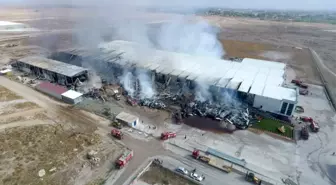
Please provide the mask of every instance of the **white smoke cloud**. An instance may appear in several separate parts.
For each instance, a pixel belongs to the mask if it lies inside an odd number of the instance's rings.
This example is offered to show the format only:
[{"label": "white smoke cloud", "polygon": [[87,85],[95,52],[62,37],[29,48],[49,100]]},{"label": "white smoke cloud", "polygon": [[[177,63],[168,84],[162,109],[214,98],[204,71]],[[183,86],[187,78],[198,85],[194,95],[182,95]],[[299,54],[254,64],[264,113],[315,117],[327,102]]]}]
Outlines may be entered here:
[{"label": "white smoke cloud", "polygon": [[168,23],[163,24],[157,37],[157,43],[159,48],[165,50],[190,54],[195,55],[210,57],[220,58],[224,55],[224,51],[220,42],[217,37],[217,34],[220,30],[204,21],[200,20],[192,20],[186,19],[182,17],[178,20],[174,20]]},{"label": "white smoke cloud", "polygon": [[123,87],[128,93],[128,95],[132,96],[130,97],[134,97],[135,95],[135,90],[134,85],[135,81],[132,73],[126,69],[124,69],[124,74],[119,78],[120,82],[123,86]]},{"label": "white smoke cloud", "polygon": [[140,98],[144,99],[145,98],[150,98],[150,99],[154,97],[156,93],[155,88],[148,73],[144,70],[138,69],[137,72],[137,78],[139,79],[140,91]]}]

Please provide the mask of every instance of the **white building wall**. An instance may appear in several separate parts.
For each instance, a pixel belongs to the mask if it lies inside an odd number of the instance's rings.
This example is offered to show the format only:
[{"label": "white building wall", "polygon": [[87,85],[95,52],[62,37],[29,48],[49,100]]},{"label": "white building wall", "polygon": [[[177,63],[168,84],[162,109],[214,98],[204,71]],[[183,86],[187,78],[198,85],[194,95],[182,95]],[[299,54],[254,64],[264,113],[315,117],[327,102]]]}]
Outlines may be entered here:
[{"label": "white building wall", "polygon": [[279,113],[280,112],[280,108],[282,104],[282,101],[280,100],[275,99],[262,96],[256,95],[255,96],[253,104],[253,107],[258,108],[260,108],[262,105],[262,110],[275,113]]}]

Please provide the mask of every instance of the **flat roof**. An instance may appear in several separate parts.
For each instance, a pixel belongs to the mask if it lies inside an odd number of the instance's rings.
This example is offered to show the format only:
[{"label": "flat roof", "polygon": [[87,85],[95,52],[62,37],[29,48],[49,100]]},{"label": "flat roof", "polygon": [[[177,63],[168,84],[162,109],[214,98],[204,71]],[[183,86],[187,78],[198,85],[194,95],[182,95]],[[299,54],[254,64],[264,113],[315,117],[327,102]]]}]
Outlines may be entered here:
[{"label": "flat roof", "polygon": [[66,92],[61,95],[63,96],[71,99],[75,99],[82,96],[83,94],[73,90],[70,90],[66,91]]},{"label": "flat roof", "polygon": [[36,87],[37,89],[50,91],[60,95],[67,91],[68,91],[68,89],[62,86],[56,85],[58,84],[53,84],[49,82],[43,82],[39,83]]},{"label": "flat roof", "polygon": [[[247,58],[244,58],[241,62],[237,62],[215,58],[191,55],[182,53],[159,50],[147,47],[138,43],[120,40],[116,40],[114,41],[100,44],[99,47],[101,54],[93,56],[97,59],[106,59],[105,56],[109,56],[110,60],[105,60],[108,62],[117,63],[121,65],[125,65],[125,63],[132,63],[139,67],[159,73],[170,75],[176,75],[191,80],[200,81],[219,87],[237,89],[242,92],[260,95],[263,95],[264,88],[267,86],[281,86],[284,82],[285,64],[277,62]],[[118,61],[115,60],[116,57]]]},{"label": "flat roof", "polygon": [[267,97],[279,100],[287,100],[295,102],[297,101],[297,93],[296,89],[288,88],[280,86],[266,86],[263,91],[263,94],[261,94],[265,97]]},{"label": "flat roof", "polygon": [[54,72],[60,74],[70,77],[72,77],[80,74],[87,71],[87,70],[88,69],[77,66],[69,64],[54,60],[38,56],[27,56],[29,57],[25,57],[18,60],[20,62],[33,66],[46,70]]},{"label": "flat roof", "polygon": [[116,117],[116,119],[118,119],[128,123],[132,123],[138,119],[138,117],[128,113],[124,112],[120,112]]}]

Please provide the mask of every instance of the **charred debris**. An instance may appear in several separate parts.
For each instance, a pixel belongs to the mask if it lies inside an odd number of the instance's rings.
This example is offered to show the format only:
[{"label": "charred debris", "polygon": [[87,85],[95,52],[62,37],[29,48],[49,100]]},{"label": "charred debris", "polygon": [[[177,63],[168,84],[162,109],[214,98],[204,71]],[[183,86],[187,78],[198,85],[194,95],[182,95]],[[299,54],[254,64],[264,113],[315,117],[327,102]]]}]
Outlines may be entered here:
[{"label": "charred debris", "polygon": [[182,92],[186,90],[181,90],[178,92],[170,92],[159,83],[157,83],[156,92],[157,90],[157,95],[150,97],[142,97],[141,88],[136,80],[133,85],[135,90],[131,93],[125,89],[123,84],[113,84],[109,83],[105,80],[103,80],[103,84],[101,88],[94,88],[89,90],[85,95],[87,97],[100,100],[105,102],[106,101],[120,100],[122,96],[125,97],[125,101],[131,106],[142,106],[154,109],[158,109],[171,111],[176,124],[182,124],[186,118],[197,116],[203,118],[210,118],[217,121],[221,125],[229,130],[242,129],[247,129],[249,126],[257,121],[255,114],[249,110],[251,109],[247,103],[237,102],[240,100],[233,98],[229,101],[225,101],[225,99],[218,99],[203,101],[196,100],[196,97],[190,92]]},{"label": "charred debris", "polygon": [[[177,124],[181,124],[186,118],[195,116],[217,120],[219,124],[235,129],[245,129],[256,121],[254,111],[249,111],[254,109],[249,106],[244,99],[239,97],[238,93],[232,90],[227,90],[227,92],[221,92],[208,86],[204,86],[195,82],[179,78],[176,79],[159,73],[138,69],[137,66],[122,66],[110,61],[113,60],[120,60],[120,54],[114,54],[106,61],[100,58],[85,57],[85,60],[79,60],[80,62],[89,61],[90,64],[96,64],[89,66],[101,77],[101,87],[92,88],[81,91],[87,98],[99,99],[103,101],[121,100],[122,95],[130,106],[143,106],[154,109],[163,109],[174,113],[172,116],[175,120]],[[79,57],[75,57],[77,62]],[[202,94],[200,99],[198,94]]]}]

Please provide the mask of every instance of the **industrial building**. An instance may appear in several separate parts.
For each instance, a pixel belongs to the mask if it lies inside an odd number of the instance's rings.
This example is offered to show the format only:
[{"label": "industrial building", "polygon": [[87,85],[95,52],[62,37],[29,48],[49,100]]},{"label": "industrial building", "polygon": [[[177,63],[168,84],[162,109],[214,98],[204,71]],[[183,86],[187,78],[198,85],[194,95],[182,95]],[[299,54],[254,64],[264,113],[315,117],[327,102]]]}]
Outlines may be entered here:
[{"label": "industrial building", "polygon": [[61,95],[63,101],[70,104],[76,104],[82,101],[82,95],[84,94],[75,91],[73,90],[69,90],[67,91],[62,94]]},{"label": "industrial building", "polygon": [[246,96],[246,100],[253,106],[262,110],[285,116],[291,116],[297,103],[298,95],[298,90],[295,88],[284,87],[285,64],[277,62],[268,61],[246,58],[239,62],[191,55],[173,52],[163,51],[145,47],[143,45],[131,42],[119,40],[107,43],[104,43],[99,46],[100,54],[73,50],[69,52],[84,58],[89,57],[93,60],[109,63],[111,67],[116,68],[118,72],[123,68],[137,68],[144,69],[150,73],[153,81],[159,79],[168,85],[177,81],[184,81],[191,86],[196,83],[201,83],[209,85],[212,89],[216,89],[218,92],[231,91],[237,92]]},{"label": "industrial building", "polygon": [[139,118],[138,117],[131,114],[124,112],[119,113],[116,117],[116,119],[120,122],[133,128],[138,126],[139,122]]},{"label": "industrial building", "polygon": [[36,56],[30,56],[28,57],[22,58],[16,61],[13,66],[25,72],[33,74],[37,76],[59,84],[66,85],[73,84],[77,80],[85,81],[88,77],[88,70],[84,68],[77,66],[64,63],[59,61],[53,60],[47,58]]}]

